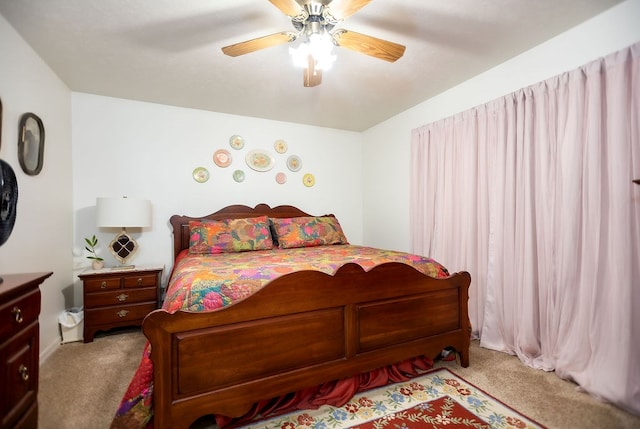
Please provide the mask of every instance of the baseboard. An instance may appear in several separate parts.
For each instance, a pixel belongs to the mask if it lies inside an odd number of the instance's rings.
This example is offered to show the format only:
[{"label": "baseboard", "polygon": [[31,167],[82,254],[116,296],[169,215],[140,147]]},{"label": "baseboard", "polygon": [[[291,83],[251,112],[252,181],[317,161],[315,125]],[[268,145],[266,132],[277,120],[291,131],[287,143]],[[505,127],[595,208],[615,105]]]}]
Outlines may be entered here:
[{"label": "baseboard", "polygon": [[61,345],[61,337],[57,337],[57,338],[44,348],[40,347],[40,354],[39,358],[40,362],[40,365],[48,359]]}]

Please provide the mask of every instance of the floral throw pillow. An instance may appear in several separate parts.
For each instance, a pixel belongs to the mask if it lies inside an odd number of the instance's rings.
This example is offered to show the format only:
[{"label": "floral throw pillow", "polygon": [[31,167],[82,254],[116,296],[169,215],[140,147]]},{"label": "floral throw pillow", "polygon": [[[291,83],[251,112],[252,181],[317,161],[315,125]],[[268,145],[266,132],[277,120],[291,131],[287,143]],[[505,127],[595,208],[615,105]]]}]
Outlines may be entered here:
[{"label": "floral throw pillow", "polygon": [[232,235],[226,222],[206,220],[190,221],[189,224],[190,233],[189,254],[214,254],[233,251]]},{"label": "floral throw pillow", "polygon": [[235,252],[272,249],[273,244],[269,222],[267,216],[253,218],[233,219],[227,221],[228,226],[231,234],[233,251]]},{"label": "floral throw pillow", "polygon": [[323,216],[321,217],[308,217],[280,218],[272,219],[276,233],[279,247],[284,248],[309,247],[315,246],[341,244],[349,244],[337,219],[332,216]]},{"label": "floral throw pillow", "polygon": [[217,221],[211,220],[189,221],[190,235],[189,254],[211,254],[271,249],[273,244],[268,218],[265,216],[253,218],[231,219]]}]

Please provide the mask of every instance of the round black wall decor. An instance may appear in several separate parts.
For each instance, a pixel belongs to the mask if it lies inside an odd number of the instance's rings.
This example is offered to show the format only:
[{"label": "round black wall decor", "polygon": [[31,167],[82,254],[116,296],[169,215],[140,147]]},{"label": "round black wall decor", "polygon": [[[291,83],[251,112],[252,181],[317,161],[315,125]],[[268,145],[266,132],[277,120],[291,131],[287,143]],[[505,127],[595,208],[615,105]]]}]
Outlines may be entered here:
[{"label": "round black wall decor", "polygon": [[10,165],[4,161],[0,159],[0,246],[6,242],[12,232],[15,222],[18,197],[18,186],[15,174]]}]

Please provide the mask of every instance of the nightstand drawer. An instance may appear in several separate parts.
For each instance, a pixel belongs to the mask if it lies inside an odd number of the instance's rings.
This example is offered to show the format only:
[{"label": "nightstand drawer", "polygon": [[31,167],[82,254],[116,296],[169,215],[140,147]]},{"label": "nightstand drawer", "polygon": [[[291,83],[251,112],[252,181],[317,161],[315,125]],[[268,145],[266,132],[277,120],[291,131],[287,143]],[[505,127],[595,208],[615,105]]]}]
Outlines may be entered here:
[{"label": "nightstand drawer", "polygon": [[157,286],[157,274],[142,274],[132,277],[124,277],[124,288],[136,288],[150,286]]},{"label": "nightstand drawer", "polygon": [[117,322],[133,321],[143,319],[147,314],[156,309],[156,301],[145,304],[135,304],[116,306],[99,309],[85,310],[85,323],[90,323],[93,325],[109,324]]},{"label": "nightstand drawer", "polygon": [[0,306],[0,337],[3,338],[13,335],[23,329],[38,318],[40,310],[40,291],[37,289],[18,299],[10,301]]},{"label": "nightstand drawer", "polygon": [[119,289],[121,285],[121,277],[99,277],[97,278],[88,278],[84,280],[84,287],[85,291],[90,292],[95,292],[102,291],[106,290]]},{"label": "nightstand drawer", "polygon": [[96,292],[86,294],[84,304],[86,308],[92,308],[108,306],[121,305],[133,303],[154,301],[157,300],[157,289],[155,286],[149,288],[120,290],[104,292]]}]

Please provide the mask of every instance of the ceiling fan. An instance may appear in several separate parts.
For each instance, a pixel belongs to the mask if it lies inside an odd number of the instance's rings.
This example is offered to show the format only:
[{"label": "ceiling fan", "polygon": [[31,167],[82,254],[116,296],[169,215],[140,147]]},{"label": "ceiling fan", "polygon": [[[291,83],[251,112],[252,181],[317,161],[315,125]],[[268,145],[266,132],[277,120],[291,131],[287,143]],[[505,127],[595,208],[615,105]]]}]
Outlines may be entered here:
[{"label": "ceiling fan", "polygon": [[322,70],[328,68],[335,58],[330,53],[333,46],[342,47],[393,63],[404,54],[405,46],[395,43],[344,29],[333,29],[336,25],[368,4],[372,0],[269,0],[272,4],[289,17],[296,31],[285,31],[226,46],[222,48],[224,54],[234,57],[305,38],[303,44],[297,49],[290,48],[290,52],[301,66],[305,68],[303,77],[304,87],[320,85],[322,78]]}]

